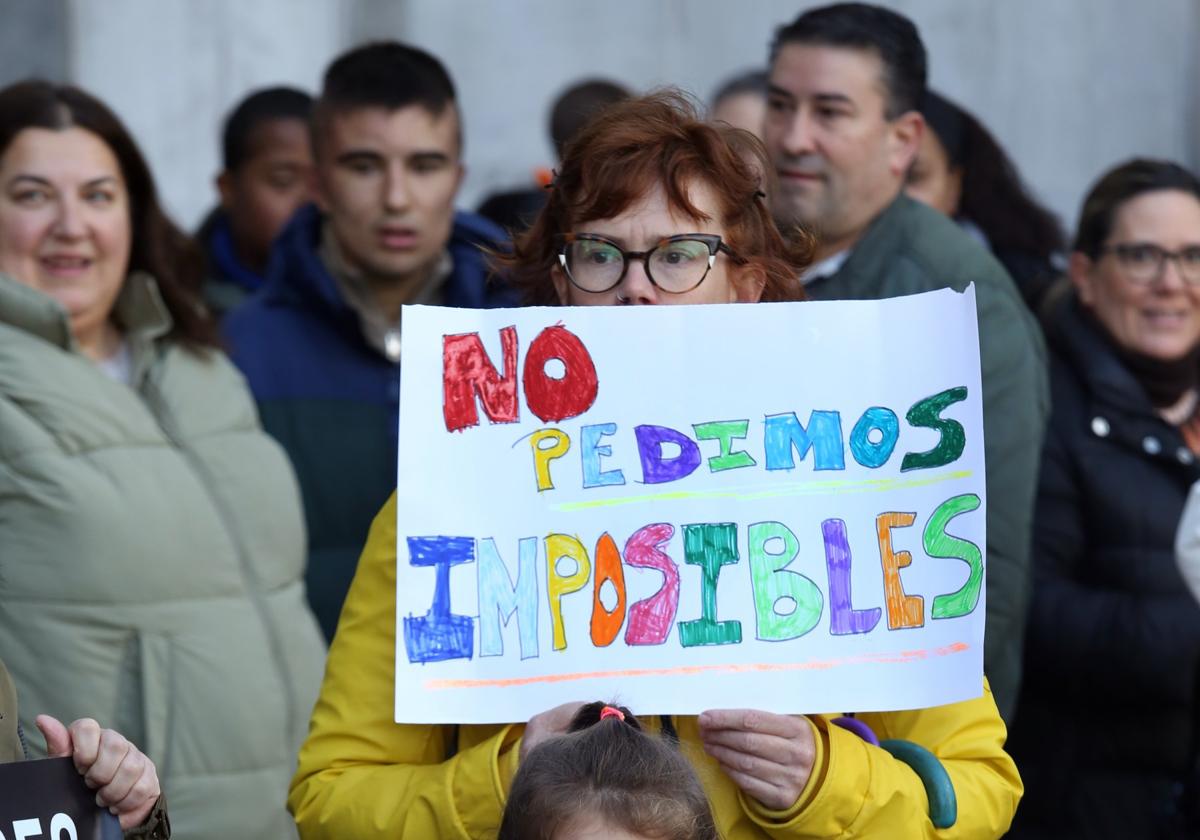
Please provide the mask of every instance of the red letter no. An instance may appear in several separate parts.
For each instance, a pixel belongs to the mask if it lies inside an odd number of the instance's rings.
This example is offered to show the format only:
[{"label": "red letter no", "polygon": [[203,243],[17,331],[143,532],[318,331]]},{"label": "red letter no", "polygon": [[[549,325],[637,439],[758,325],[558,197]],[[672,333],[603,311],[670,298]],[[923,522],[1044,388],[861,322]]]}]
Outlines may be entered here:
[{"label": "red letter no", "polygon": [[[526,402],[530,411],[544,422],[556,422],[582,414],[590,408],[598,394],[598,380],[595,366],[588,351],[580,339],[561,325],[546,327],[531,344],[524,362],[523,383]],[[566,369],[560,379],[548,375],[544,368],[550,359],[558,359]]]},{"label": "red letter no", "polygon": [[509,423],[517,421],[519,412],[516,390],[517,332],[513,325],[500,330],[503,358],[504,376],[500,377],[489,359],[477,333],[443,336],[443,407],[445,424],[448,431],[456,431],[479,424],[474,395],[479,396],[484,411],[492,423]]}]

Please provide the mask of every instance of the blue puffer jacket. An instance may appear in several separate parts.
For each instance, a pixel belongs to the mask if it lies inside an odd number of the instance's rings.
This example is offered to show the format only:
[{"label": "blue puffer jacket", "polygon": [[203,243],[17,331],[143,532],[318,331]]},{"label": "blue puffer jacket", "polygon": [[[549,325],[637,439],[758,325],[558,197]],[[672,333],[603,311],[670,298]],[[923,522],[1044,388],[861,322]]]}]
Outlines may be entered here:
[{"label": "blue puffer jacket", "polygon": [[[265,287],[227,317],[223,325],[233,359],[245,375],[257,400],[264,428],[284,446],[292,460],[301,484],[309,536],[308,594],[326,637],[331,638],[371,521],[396,486],[400,367],[365,342],[355,310],[342,298],[337,284],[319,256],[322,219],[315,205],[301,209],[279,237]],[[495,248],[503,242],[504,232],[481,217],[459,212],[447,247],[455,265],[441,292],[446,305],[465,308],[490,308],[515,302],[507,288],[487,281],[489,272],[481,248]]]}]

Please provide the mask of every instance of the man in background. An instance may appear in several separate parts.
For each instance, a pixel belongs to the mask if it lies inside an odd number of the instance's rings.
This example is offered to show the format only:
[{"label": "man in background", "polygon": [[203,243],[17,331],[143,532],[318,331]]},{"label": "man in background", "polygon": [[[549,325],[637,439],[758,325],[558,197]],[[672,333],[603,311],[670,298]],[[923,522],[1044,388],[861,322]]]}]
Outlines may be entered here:
[{"label": "man in background", "polygon": [[[819,236],[814,263],[802,277],[809,296],[816,299],[879,299],[945,288],[961,290],[973,283],[977,295],[985,433],[987,513],[985,670],[1002,715],[1010,720],[1020,680],[1024,626],[1029,597],[1032,510],[1048,403],[1044,344],[1036,325],[1003,267],[980,245],[948,219],[903,195],[906,174],[916,155],[924,126],[919,109],[926,86],[926,53],[915,26],[907,18],[884,8],[858,3],[846,3],[810,10],[778,30],[771,48],[765,140],[779,179],[771,204],[782,229],[806,226]],[[907,340],[899,326],[894,340]]]},{"label": "man in background", "polygon": [[262,286],[272,242],[298,208],[311,199],[312,156],[308,124],[313,99],[301,90],[285,87],[274,87],[253,92],[241,101],[226,118],[222,134],[223,169],[215,179],[221,203],[208,215],[196,235],[208,258],[208,277],[205,290],[206,299],[218,317],[236,307],[249,295]]},{"label": "man in background", "polygon": [[284,445],[296,469],[304,498],[309,540],[308,597],[328,639],[332,637],[370,522],[396,486],[402,305],[431,304],[476,308],[509,303],[502,290],[490,284],[483,248],[497,248],[504,234],[480,217],[455,212],[454,201],[463,177],[461,124],[453,83],[439,60],[424,51],[394,42],[372,43],[343,54],[329,66],[312,117],[316,202],[300,210],[277,240],[264,289],[224,322],[234,361],[242,368],[256,397],[265,429]]},{"label": "man in background", "polygon": [[[602,79],[591,79],[572,84],[556,97],[549,118],[549,132],[557,160],[561,159],[564,146],[590,119],[606,107],[630,97],[630,91],[617,83]],[[487,196],[477,209],[480,214],[494,221],[507,231],[522,231],[528,227],[546,203],[546,189],[553,180],[553,171],[540,168],[535,174],[536,186],[496,192]]]}]

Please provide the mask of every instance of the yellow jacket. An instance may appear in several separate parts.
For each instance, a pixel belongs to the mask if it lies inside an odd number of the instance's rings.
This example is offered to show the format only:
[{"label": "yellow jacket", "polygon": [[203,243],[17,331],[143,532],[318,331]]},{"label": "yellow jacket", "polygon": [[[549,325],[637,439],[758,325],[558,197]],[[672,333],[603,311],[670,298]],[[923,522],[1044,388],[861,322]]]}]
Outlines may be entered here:
[{"label": "yellow jacket", "polygon": [[[396,503],[394,494],[374,521],[331,648],[324,681],[288,800],[304,840],[392,837],[419,838],[483,838],[495,836],[516,764],[523,725],[400,725],[393,722],[396,559]],[[941,832],[929,822],[926,795],[919,777],[905,764],[819,716],[810,716],[817,734],[818,756],[809,784],[796,805],[787,812],[771,812],[745,796],[702,751],[695,717],[675,718],[680,741],[707,789],[719,829],[725,839],[850,837],[923,838],[996,838],[1007,830],[1023,790],[1015,764],[1002,748],[1007,733],[987,686],[979,699],[924,710],[859,715],[882,739],[901,738],[923,745],[938,756],[952,779],[958,801],[958,822]]]}]

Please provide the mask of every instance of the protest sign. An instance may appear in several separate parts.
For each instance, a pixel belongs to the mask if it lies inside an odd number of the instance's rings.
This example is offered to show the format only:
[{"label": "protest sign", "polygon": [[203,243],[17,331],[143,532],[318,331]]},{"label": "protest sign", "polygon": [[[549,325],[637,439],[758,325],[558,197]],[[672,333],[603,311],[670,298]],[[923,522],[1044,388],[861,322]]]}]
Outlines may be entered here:
[{"label": "protest sign", "polygon": [[783,713],[918,708],[981,694],[984,605],[985,490],[975,290],[960,294],[947,290],[883,301],[671,307],[587,307],[480,311],[405,307],[398,477],[396,720],[403,722],[520,722],[563,701],[618,698],[640,714],[693,714],[712,707],[753,707]]},{"label": "protest sign", "polygon": [[95,803],[96,792],[87,787],[70,758],[51,759],[0,764],[0,840],[120,840],[122,833],[116,817]]}]

